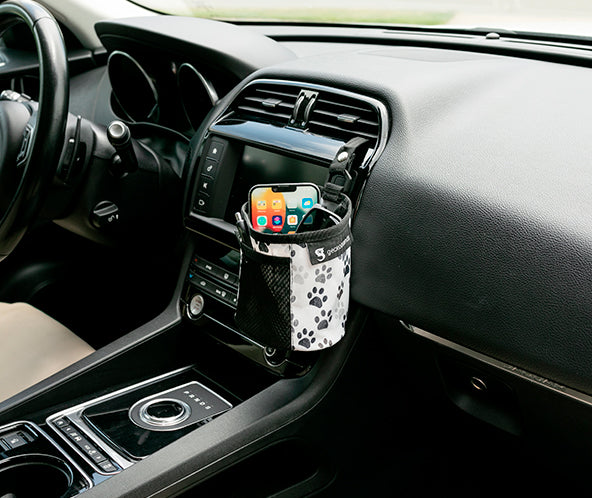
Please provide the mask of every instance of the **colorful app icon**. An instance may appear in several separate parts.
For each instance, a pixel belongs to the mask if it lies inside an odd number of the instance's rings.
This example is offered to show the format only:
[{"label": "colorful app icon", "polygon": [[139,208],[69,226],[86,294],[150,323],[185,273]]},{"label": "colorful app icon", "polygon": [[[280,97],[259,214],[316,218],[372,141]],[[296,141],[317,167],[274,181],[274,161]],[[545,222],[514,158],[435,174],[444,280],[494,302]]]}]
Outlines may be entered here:
[{"label": "colorful app icon", "polygon": [[302,201],[302,206],[304,209],[308,209],[312,208],[313,204],[313,199],[311,198],[303,198]]},{"label": "colorful app icon", "polygon": [[282,207],[282,200],[280,199],[273,199],[272,202],[272,209],[281,209]]},{"label": "colorful app icon", "polygon": [[272,225],[277,226],[281,226],[283,222],[283,220],[282,216],[278,215],[274,215],[272,218]]},{"label": "colorful app icon", "polygon": [[298,216],[296,215],[290,215],[287,217],[287,221],[288,225],[292,225],[293,226],[298,224]]},{"label": "colorful app icon", "polygon": [[267,225],[267,216],[261,215],[257,217],[257,226],[258,226],[262,227]]},{"label": "colorful app icon", "polygon": [[257,209],[262,209],[260,210],[266,209],[267,205],[266,200],[258,200],[257,203]]}]

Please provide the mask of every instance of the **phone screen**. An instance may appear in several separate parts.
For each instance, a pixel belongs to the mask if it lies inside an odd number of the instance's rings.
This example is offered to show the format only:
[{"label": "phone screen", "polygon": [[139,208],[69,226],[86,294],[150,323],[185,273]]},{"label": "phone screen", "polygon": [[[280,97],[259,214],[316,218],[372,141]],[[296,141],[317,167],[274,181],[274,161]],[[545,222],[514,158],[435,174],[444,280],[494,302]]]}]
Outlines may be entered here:
[{"label": "phone screen", "polygon": [[[258,231],[266,233],[294,233],[305,215],[311,207],[319,201],[319,188],[313,184],[279,184],[277,185],[259,185],[252,188],[250,194],[250,211],[253,228]],[[313,224],[313,214],[305,219],[304,224]]]}]

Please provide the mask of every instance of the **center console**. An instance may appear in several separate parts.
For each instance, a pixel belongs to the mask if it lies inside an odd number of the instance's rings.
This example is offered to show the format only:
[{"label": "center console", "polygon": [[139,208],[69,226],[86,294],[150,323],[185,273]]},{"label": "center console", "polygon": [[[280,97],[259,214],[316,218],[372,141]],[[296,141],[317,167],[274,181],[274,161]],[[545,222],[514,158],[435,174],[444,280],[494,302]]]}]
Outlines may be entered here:
[{"label": "center console", "polygon": [[[354,205],[368,173],[384,141],[385,108],[372,99],[319,86],[283,81],[257,80],[245,86],[200,137],[194,139],[191,149],[185,211],[187,249],[181,258],[179,279],[173,300],[165,313],[126,337],[123,345],[116,344],[99,352],[80,369],[65,373],[60,385],[48,384],[40,396],[32,396],[2,416],[28,414],[31,420],[0,426],[0,495],[36,496],[35,482],[45,483],[38,494],[45,496],[75,496],[111,479],[186,437],[190,442],[187,459],[200,458],[195,446],[203,445],[202,452],[245,427],[252,427],[298,397],[309,385],[304,376],[325,359],[324,353],[299,352],[270,349],[243,335],[234,322],[239,293],[250,291],[239,287],[240,252],[235,234],[234,215],[246,201],[249,188],[260,183],[311,182],[323,187],[342,147],[354,136],[367,139],[350,169],[348,191]],[[340,363],[327,361],[319,372],[329,381]],[[194,434],[206,434],[211,426],[219,427],[216,437],[192,439]],[[277,450],[287,465],[300,452]],[[5,482],[20,483],[4,488]],[[289,379],[289,388],[280,382]],[[303,464],[294,460],[293,468]],[[262,442],[265,432],[257,436]]]},{"label": "center console", "polygon": [[259,80],[247,85],[225,112],[209,129],[195,158],[195,174],[186,214],[186,226],[195,233],[196,249],[187,273],[183,294],[184,315],[199,327],[204,319],[217,325],[208,327],[208,333],[280,375],[302,374],[314,361],[315,355],[276,350],[259,344],[241,334],[234,321],[238,294],[238,277],[240,258],[235,231],[235,215],[247,200],[249,189],[256,184],[311,182],[322,187],[328,179],[330,167],[347,141],[356,136],[367,140],[349,170],[351,177],[348,193],[355,202],[381,145],[383,110],[381,104],[371,99],[318,86],[282,81]]}]

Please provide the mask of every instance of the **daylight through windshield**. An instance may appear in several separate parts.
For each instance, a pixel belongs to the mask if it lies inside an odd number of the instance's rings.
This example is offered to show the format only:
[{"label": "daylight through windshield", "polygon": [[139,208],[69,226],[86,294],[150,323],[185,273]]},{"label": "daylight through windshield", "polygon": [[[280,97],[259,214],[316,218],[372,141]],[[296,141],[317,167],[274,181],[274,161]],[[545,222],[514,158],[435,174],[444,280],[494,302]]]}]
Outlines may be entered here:
[{"label": "daylight through windshield", "polygon": [[458,0],[449,2],[429,0],[399,1],[389,0],[319,0],[309,1],[239,0],[134,0],[134,2],[164,13],[233,20],[260,20],[389,24],[442,25],[453,27],[480,27],[592,36],[592,2],[584,0]]}]

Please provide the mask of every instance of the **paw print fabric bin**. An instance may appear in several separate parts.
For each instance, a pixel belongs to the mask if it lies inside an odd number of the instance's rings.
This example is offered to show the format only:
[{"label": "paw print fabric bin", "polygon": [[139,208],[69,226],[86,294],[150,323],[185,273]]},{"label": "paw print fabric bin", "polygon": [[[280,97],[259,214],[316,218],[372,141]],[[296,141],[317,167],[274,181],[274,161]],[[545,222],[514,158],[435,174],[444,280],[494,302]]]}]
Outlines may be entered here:
[{"label": "paw print fabric bin", "polygon": [[351,257],[351,201],[343,195],[343,202],[347,206],[345,214],[337,224],[319,230],[293,234],[264,234],[254,230],[243,207],[243,217],[246,221],[251,247],[242,240],[238,301],[235,320],[241,333],[263,346],[296,351],[316,351],[332,346],[344,336],[349,302]]}]

